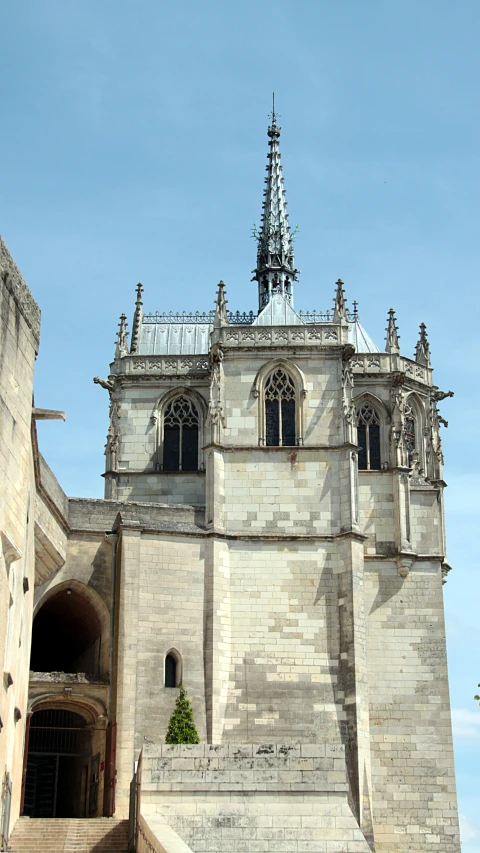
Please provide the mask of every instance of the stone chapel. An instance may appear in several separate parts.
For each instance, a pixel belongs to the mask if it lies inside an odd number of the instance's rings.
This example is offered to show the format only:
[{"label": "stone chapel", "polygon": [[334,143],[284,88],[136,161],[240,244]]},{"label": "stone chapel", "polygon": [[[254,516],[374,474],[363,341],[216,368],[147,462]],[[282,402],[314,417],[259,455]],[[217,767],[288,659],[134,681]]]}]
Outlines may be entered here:
[{"label": "stone chapel", "polygon": [[[448,685],[442,586],[450,569],[446,558],[440,401],[452,395],[435,385],[425,324],[421,324],[414,357],[401,354],[394,310],[388,312],[385,344],[381,350],[361,325],[357,308],[347,309],[343,281],[337,280],[332,311],[305,313],[294,304],[296,270],[279,151],[280,130],[273,112],[268,132],[267,173],[254,276],[258,292],[258,309],[245,314],[228,310],[224,282],[219,283],[214,312],[167,314],[144,310],[144,288],[138,285],[129,341],[126,314],[121,315],[114,358],[107,377],[93,379],[109,396],[104,500],[67,498],[39,451],[35,421],[64,414],[32,407],[33,367],[39,340],[39,310],[4,244],[0,243],[2,299],[0,457],[4,491],[0,515],[0,654],[4,660],[1,693],[2,850],[21,828],[41,819],[131,818],[130,849],[171,853],[460,853]],[[181,684],[187,688],[201,742],[197,745],[166,746],[165,733]]]}]

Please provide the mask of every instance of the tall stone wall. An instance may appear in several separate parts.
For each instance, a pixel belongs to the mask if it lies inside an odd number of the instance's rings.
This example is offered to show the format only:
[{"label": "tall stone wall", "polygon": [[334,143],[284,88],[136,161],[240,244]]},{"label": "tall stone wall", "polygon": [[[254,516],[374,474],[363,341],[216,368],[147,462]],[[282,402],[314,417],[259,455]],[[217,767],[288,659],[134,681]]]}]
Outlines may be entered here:
[{"label": "tall stone wall", "polygon": [[378,853],[400,853],[433,849],[447,853],[459,851],[459,843],[445,641],[441,569],[438,561],[419,561],[404,579],[400,576],[394,563],[377,561],[367,566],[365,595],[368,618],[367,645],[375,836]]},{"label": "tall stone wall", "polygon": [[120,809],[128,809],[128,800],[133,764],[146,738],[158,742],[163,742],[178,691],[165,686],[165,657],[172,649],[181,657],[182,679],[193,705],[197,727],[201,738],[206,739],[206,726],[203,637],[204,629],[204,544],[191,537],[165,536],[142,533],[129,527],[121,531],[117,583],[118,619],[116,629],[118,664],[116,672],[116,716],[121,734],[118,752],[118,770],[117,801]]},{"label": "tall stone wall", "polygon": [[339,652],[338,609],[335,545],[315,542],[230,542],[230,613],[231,627],[229,689],[222,741],[254,743],[267,739],[278,741],[288,739],[300,742],[342,742],[343,696],[338,680]]},{"label": "tall stone wall", "polygon": [[1,485],[0,520],[0,661],[1,665],[0,712],[2,731],[0,737],[0,772],[9,774],[13,785],[11,821],[18,815],[22,776],[23,743],[27,704],[32,605],[35,574],[34,522],[35,518],[35,479],[31,440],[33,381],[34,365],[39,342],[40,311],[4,244],[0,238],[0,477]]}]

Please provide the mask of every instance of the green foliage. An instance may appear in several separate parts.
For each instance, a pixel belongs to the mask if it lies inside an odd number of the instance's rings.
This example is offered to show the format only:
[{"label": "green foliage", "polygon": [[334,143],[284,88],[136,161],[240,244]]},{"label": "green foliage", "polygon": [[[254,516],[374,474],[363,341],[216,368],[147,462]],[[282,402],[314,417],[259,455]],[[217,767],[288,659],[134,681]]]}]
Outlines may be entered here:
[{"label": "green foliage", "polygon": [[174,710],[170,719],[165,740],[168,744],[195,744],[199,743],[199,737],[194,720],[192,707],[187,697],[186,691],[182,685]]},{"label": "green foliage", "polygon": [[[475,694],[474,699],[480,702],[480,695],[476,695]],[[480,683],[479,682],[478,687],[480,687]]]}]

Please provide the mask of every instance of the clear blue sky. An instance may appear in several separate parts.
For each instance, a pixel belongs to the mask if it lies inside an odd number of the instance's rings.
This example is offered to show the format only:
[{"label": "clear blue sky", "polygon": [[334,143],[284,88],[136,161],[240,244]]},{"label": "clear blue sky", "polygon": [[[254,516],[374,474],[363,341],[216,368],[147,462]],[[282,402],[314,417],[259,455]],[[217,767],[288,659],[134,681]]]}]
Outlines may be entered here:
[{"label": "clear blue sky", "polygon": [[421,320],[427,323],[437,384],[456,393],[440,407],[451,426],[444,432],[448,512],[449,557],[454,569],[445,588],[451,685],[456,731],[457,775],[463,824],[463,853],[480,853],[480,822],[478,816],[480,712],[472,698],[480,678],[479,575],[475,536],[479,528],[478,377],[480,120],[478,107],[480,6],[477,0],[403,0],[395,3],[382,0],[244,0],[237,4],[214,0],[174,2],[118,0],[17,0],[4,4],[0,16],[2,39],[0,230],[42,309],[42,337],[36,376],[36,405],[67,410],[67,421],[39,424],[41,448],[69,495],[102,496],[108,395],[92,382],[93,375],[108,376],[119,313],[132,315],[136,282],[145,284],[145,309],[202,310],[212,308],[217,280],[226,280],[230,308],[255,308],[253,223],[259,221],[267,146],[266,127],[273,88],[283,130],[281,143],[291,222],[300,224],[295,260],[302,273],[296,292],[297,308],[330,308],[336,277],[344,278],[348,298],[358,300],[363,323],[382,347],[388,307],[396,308],[404,353],[411,356]]}]

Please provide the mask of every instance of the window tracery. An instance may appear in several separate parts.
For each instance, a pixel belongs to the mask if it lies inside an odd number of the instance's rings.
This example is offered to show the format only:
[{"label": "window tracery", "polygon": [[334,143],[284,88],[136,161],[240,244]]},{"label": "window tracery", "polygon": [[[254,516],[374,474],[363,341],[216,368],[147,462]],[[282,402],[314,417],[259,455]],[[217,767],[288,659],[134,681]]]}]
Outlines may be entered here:
[{"label": "window tracery", "polygon": [[296,419],[295,415],[296,393],[294,382],[286,371],[279,367],[270,373],[265,382],[264,390],[265,410],[266,446],[294,446],[296,442],[295,427]]},{"label": "window tracery", "polygon": [[166,406],[163,417],[163,471],[198,471],[199,418],[198,410],[192,401],[187,397],[182,395],[174,399]]},{"label": "window tracery", "polygon": [[378,412],[370,402],[366,401],[357,408],[357,428],[358,444],[360,448],[358,456],[358,466],[360,470],[381,470],[380,442],[380,420]]}]

